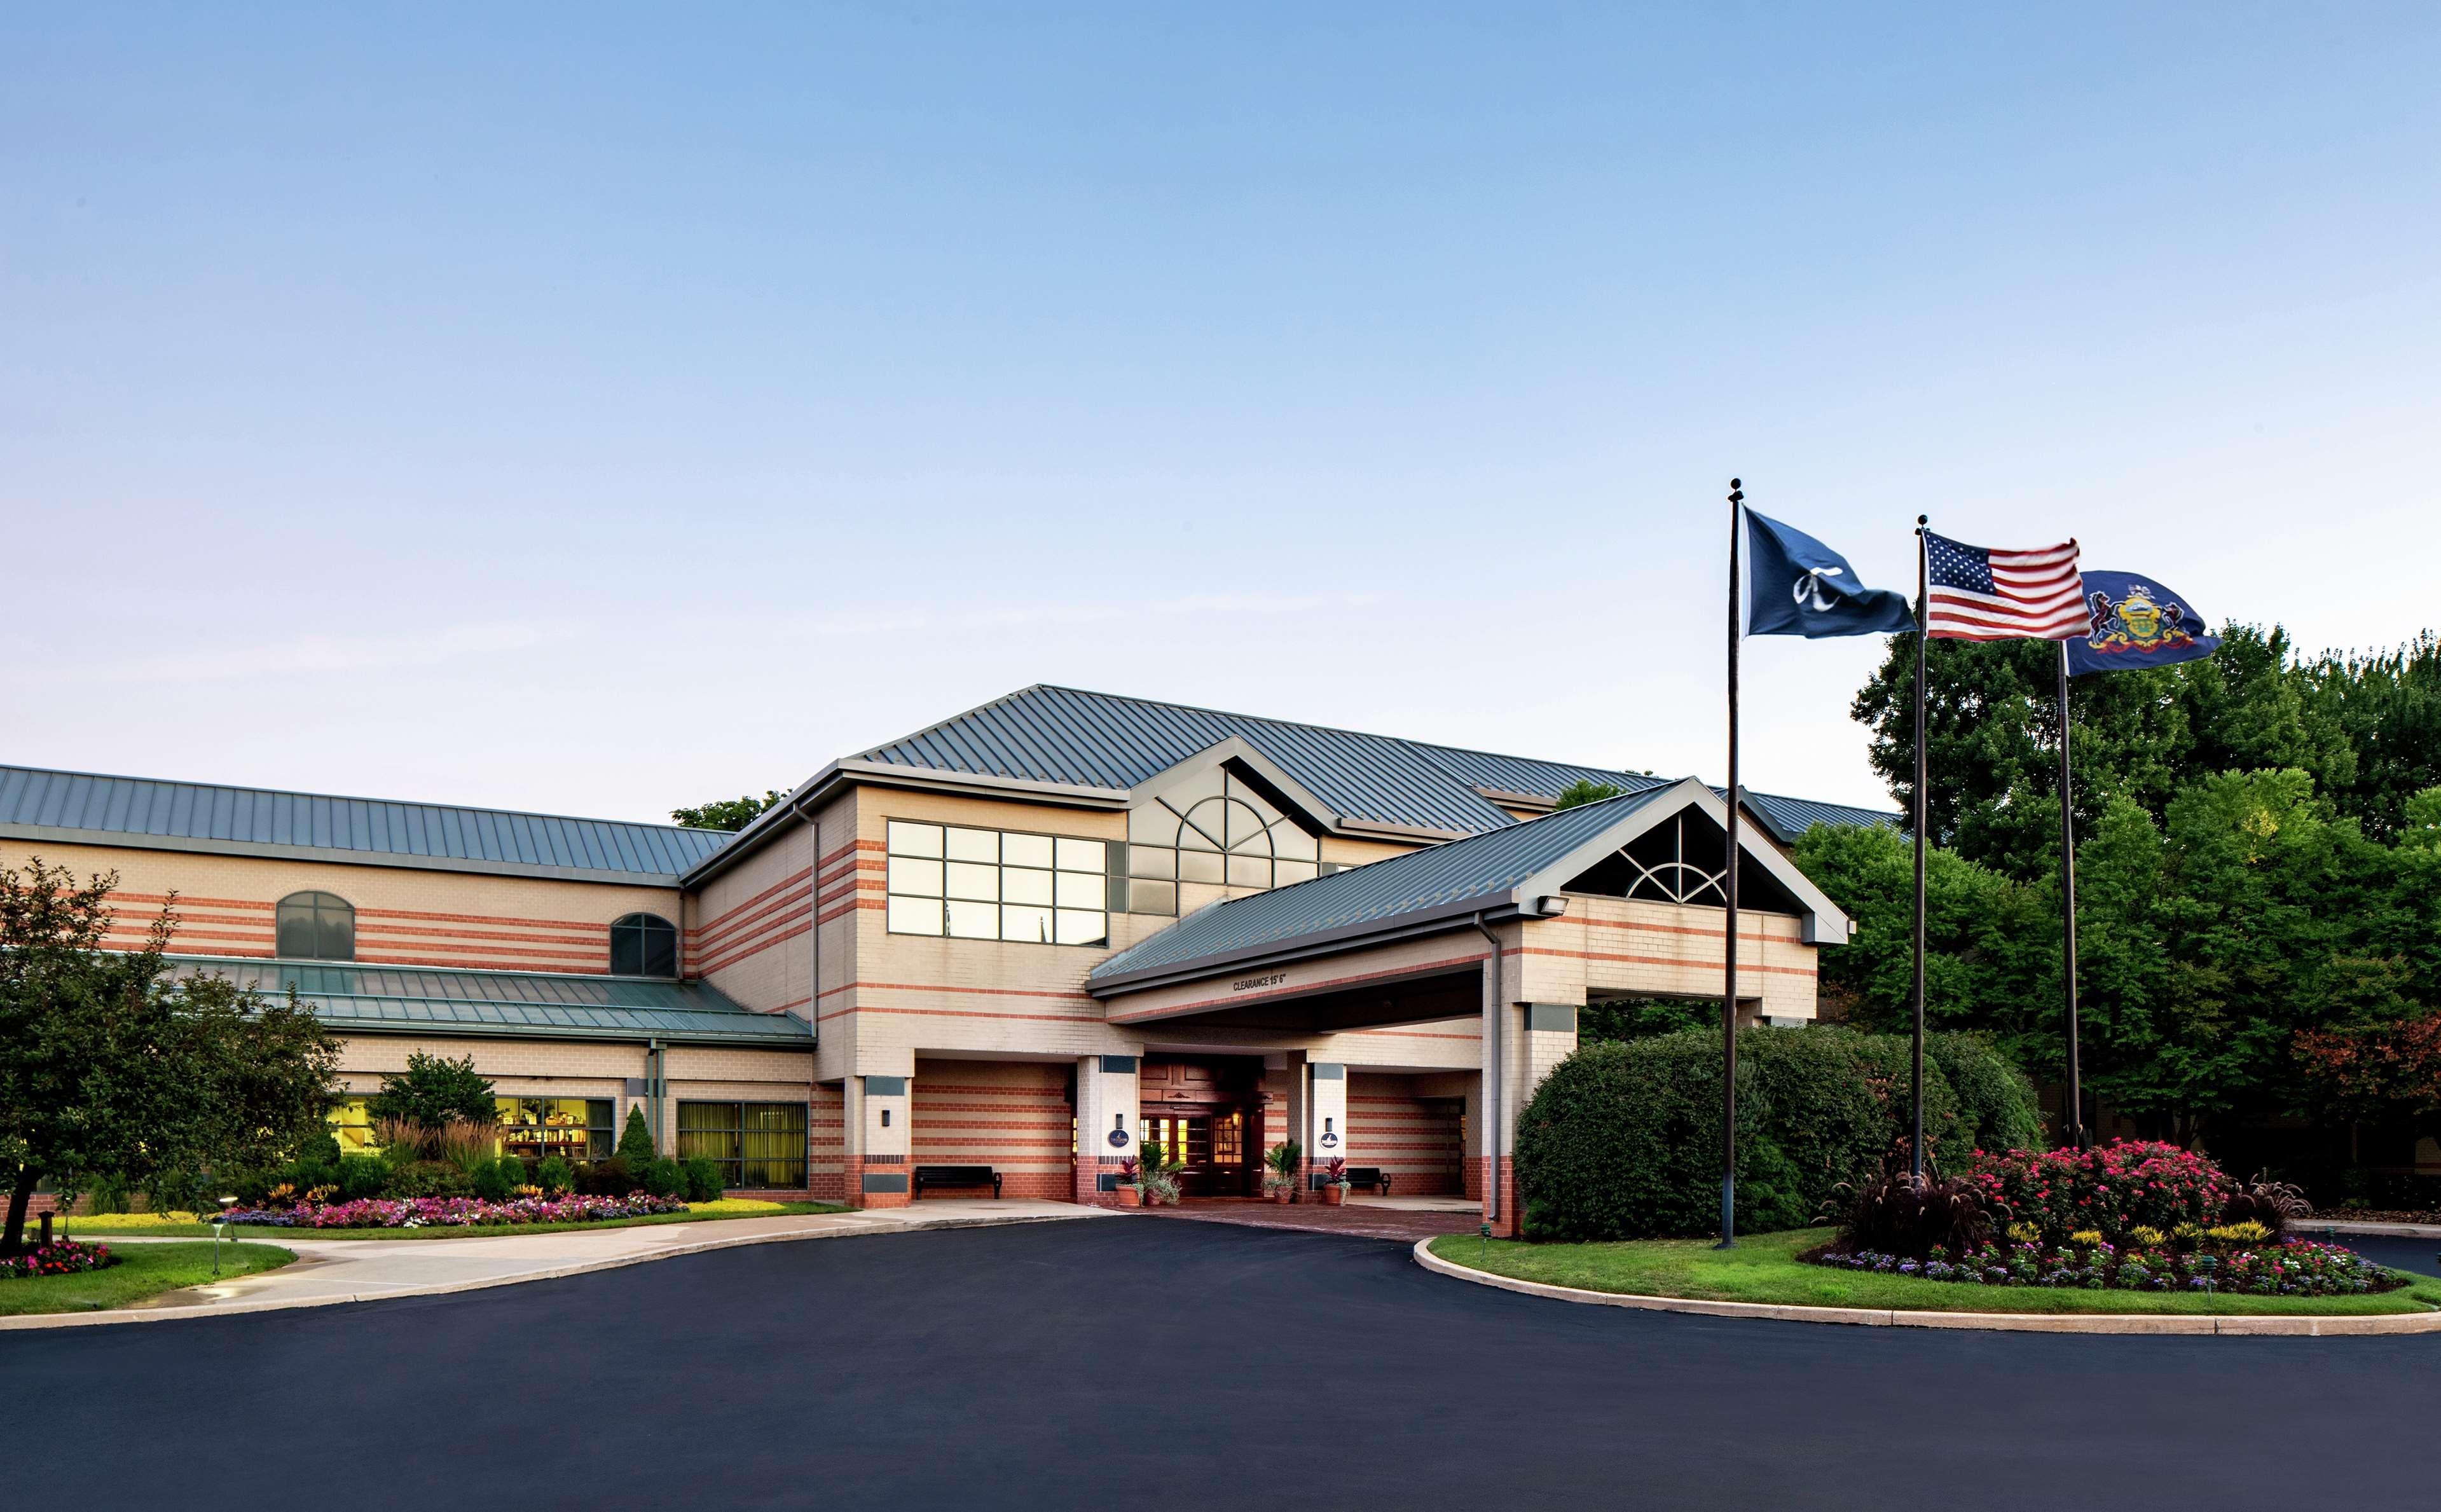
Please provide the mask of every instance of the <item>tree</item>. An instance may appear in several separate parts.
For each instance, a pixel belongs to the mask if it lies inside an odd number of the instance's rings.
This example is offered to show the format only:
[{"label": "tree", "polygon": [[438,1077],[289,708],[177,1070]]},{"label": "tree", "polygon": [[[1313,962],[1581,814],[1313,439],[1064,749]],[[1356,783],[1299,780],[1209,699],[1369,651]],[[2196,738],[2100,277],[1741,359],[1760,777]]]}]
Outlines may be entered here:
[{"label": "tree", "polygon": [[294,997],[271,1002],[219,977],[172,978],[162,956],[175,916],[166,905],[140,951],[102,949],[117,875],[95,875],[81,885],[66,868],[48,868],[37,857],[23,873],[0,868],[0,1172],[9,1179],[9,1204],[0,1254],[21,1248],[25,1217],[37,1186],[47,1178],[63,1196],[99,1175],[136,1183],[167,1169],[274,1158],[319,1130],[329,1104],[337,1042]]},{"label": "tree", "polygon": [[1580,779],[1571,783],[1557,795],[1553,809],[1563,810],[1600,801],[1622,795],[1626,789],[1617,784]]},{"label": "tree", "polygon": [[672,819],[682,825],[694,828],[735,832],[743,829],[762,813],[783,801],[787,796],[778,790],[768,790],[760,800],[750,795],[729,800],[715,800],[695,807],[680,807],[671,811]]},{"label": "tree", "polygon": [[476,1071],[471,1053],[457,1061],[420,1052],[410,1053],[405,1072],[383,1075],[380,1089],[368,1103],[368,1116],[375,1120],[396,1119],[437,1129],[458,1121],[495,1123],[498,1113],[492,1082]]},{"label": "tree", "polygon": [[617,1157],[626,1161],[640,1177],[645,1164],[652,1161],[657,1153],[653,1137],[642,1106],[632,1106],[616,1148]]}]

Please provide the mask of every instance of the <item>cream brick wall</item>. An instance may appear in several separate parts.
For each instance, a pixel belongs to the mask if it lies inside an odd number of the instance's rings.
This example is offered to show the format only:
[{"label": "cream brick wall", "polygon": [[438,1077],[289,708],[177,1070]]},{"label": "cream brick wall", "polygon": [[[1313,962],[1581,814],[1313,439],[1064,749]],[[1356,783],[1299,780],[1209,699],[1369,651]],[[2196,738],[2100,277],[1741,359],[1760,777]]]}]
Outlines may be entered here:
[{"label": "cream brick wall", "polygon": [[274,922],[277,901],[296,891],[324,891],[345,899],[356,909],[357,960],[366,963],[603,974],[608,970],[608,924],[623,915],[642,910],[678,923],[681,898],[677,889],[344,863],[45,842],[0,842],[0,864],[21,869],[31,856],[84,875],[117,872],[116,918],[108,944],[125,949],[138,946],[169,893],[178,894],[179,927],[172,945],[178,953],[266,958],[274,954]]},{"label": "cream brick wall", "polygon": [[[1718,998],[1724,985],[1723,914],[1719,909],[1685,909],[1654,902],[1570,894],[1565,916],[1530,923],[1523,964],[1520,1000],[1583,1005],[1587,994]],[[1755,1000],[1765,1014],[1811,1019],[1816,1012],[1816,949],[1801,939],[1801,921],[1793,916],[1741,909],[1740,999]]]},{"label": "cream brick wall", "polygon": [[810,922],[814,913],[813,833],[805,823],[789,822],[777,837],[712,879],[688,898],[689,969],[741,1004],[762,1011],[806,1011],[812,1003]]}]

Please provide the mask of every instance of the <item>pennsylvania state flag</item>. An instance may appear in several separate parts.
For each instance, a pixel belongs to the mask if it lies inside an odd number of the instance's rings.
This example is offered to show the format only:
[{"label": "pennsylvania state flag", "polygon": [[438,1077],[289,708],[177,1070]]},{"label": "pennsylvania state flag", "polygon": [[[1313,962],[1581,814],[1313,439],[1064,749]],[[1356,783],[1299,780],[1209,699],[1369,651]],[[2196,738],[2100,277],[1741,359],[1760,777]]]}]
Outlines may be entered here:
[{"label": "pennsylvania state flag", "polygon": [[1748,635],[1795,635],[1812,638],[1914,632],[1918,623],[1906,597],[1896,591],[1865,588],[1846,560],[1808,534],[1745,509],[1749,566],[1745,629]]},{"label": "pennsylvania state flag", "polygon": [[2210,656],[2220,646],[2220,638],[2205,633],[2206,620],[2157,579],[2118,571],[2088,570],[2081,575],[2088,623],[2086,632],[2064,640],[2070,675],[2173,664]]}]

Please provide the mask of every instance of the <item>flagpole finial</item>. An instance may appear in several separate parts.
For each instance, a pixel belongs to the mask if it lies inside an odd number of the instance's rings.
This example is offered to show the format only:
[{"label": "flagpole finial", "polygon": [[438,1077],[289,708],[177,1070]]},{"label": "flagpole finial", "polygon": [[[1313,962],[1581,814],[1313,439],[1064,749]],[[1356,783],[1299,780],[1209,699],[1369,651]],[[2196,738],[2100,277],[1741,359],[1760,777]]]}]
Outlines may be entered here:
[{"label": "flagpole finial", "polygon": [[1732,477],[1729,484],[1730,492],[1728,495],[1728,501],[1735,503],[1743,502],[1742,480],[1737,477]]},{"label": "flagpole finial", "polygon": [[1925,514],[1920,513],[1917,519],[1917,524],[1919,528],[1925,527],[1928,522],[1928,516]]}]

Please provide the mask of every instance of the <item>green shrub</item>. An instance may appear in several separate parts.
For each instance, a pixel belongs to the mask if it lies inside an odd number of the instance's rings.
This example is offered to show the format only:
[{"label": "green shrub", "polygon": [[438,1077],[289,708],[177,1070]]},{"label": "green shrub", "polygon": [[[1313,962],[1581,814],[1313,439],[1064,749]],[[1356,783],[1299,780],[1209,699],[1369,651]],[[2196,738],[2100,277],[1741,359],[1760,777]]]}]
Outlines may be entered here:
[{"label": "green shrub", "polygon": [[658,1154],[642,1107],[639,1106],[631,1107],[616,1150],[616,1158],[624,1160],[630,1168],[640,1171]]},{"label": "green shrub", "polygon": [[465,1197],[474,1195],[473,1184],[466,1173],[455,1163],[444,1161],[417,1161],[397,1167],[391,1171],[382,1195],[395,1198]]},{"label": "green shrub", "polygon": [[516,1184],[521,1183],[523,1172],[521,1162],[509,1160],[490,1160],[482,1162],[473,1174],[471,1180],[474,1196],[496,1202],[507,1200]]},{"label": "green shrub", "polygon": [[542,1188],[546,1195],[555,1197],[574,1190],[575,1175],[573,1167],[563,1158],[553,1154],[537,1162],[533,1177],[533,1183]]},{"label": "green shrub", "polygon": [[386,1119],[406,1120],[438,1130],[459,1120],[489,1125],[497,1120],[497,1104],[491,1081],[475,1071],[471,1054],[455,1061],[420,1052],[411,1052],[404,1073],[383,1075],[380,1090],[367,1102],[369,1116],[376,1123]]},{"label": "green shrub", "polygon": [[1990,1152],[2043,1148],[2046,1140],[2034,1089],[2027,1074],[1979,1035],[1937,1032],[1926,1035],[1926,1063],[1936,1064],[1957,1098],[1965,1136],[1974,1149]]},{"label": "green shrub", "polygon": [[687,1184],[687,1177],[683,1166],[673,1159],[656,1158],[643,1168],[642,1186],[651,1196],[661,1197],[677,1197],[683,1195]]},{"label": "green shrub", "polygon": [[685,1198],[691,1202],[718,1201],[724,1195],[721,1167],[718,1162],[707,1157],[696,1157],[683,1161],[685,1179]]},{"label": "green shrub", "polygon": [[625,1197],[641,1184],[624,1157],[615,1155],[608,1159],[591,1163],[576,1170],[574,1178],[575,1189],[580,1195],[616,1197]]},{"label": "green shrub", "polygon": [[375,1156],[353,1155],[345,1157],[338,1162],[337,1177],[340,1197],[347,1201],[380,1197],[391,1173],[388,1162]]},{"label": "green shrub", "polygon": [[92,1179],[89,1191],[91,1201],[89,1211],[96,1215],[126,1214],[129,1210],[130,1191],[125,1179],[113,1175],[99,1175]]},{"label": "green shrub", "polygon": [[[1702,1029],[1582,1048],[1551,1071],[1520,1119],[1516,1161],[1529,1231],[1534,1237],[1604,1239],[1712,1233],[1718,1229],[1720,1158],[1720,1050],[1717,1031]],[[1821,1213],[1843,1182],[1858,1189],[1877,1177],[1885,1156],[1909,1130],[1910,1046],[1907,1037],[1818,1027],[1744,1030],[1740,1035],[1737,1221],[1742,1229],[1762,1232],[1805,1225]],[[1942,1059],[1927,1049],[1925,1095],[1927,1143],[1937,1164],[1962,1171],[1982,1128],[2024,1129],[2034,1118],[2032,1087],[1990,1072],[1978,1044],[1951,1046],[1951,1060],[1972,1071],[1980,1101],[1969,1114],[1944,1075]]]},{"label": "green shrub", "polygon": [[308,1162],[335,1169],[341,1158],[341,1152],[335,1136],[326,1130],[305,1141],[296,1159],[302,1162]]}]

